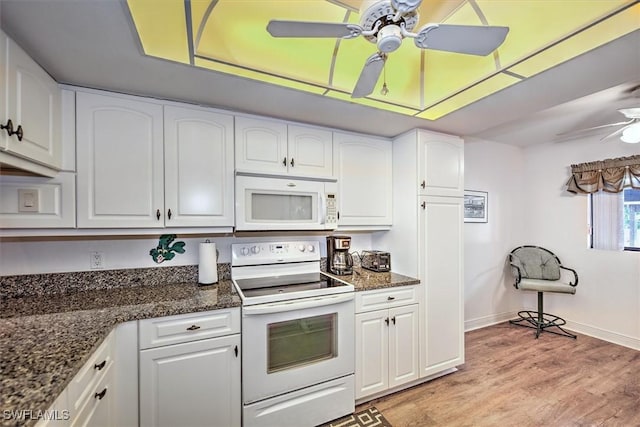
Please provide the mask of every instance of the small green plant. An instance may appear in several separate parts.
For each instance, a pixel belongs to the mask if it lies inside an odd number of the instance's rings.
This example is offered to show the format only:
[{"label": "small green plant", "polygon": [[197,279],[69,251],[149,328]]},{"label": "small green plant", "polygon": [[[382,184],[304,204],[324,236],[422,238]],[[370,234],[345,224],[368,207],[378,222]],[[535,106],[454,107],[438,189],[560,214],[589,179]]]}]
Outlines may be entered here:
[{"label": "small green plant", "polygon": [[176,234],[166,234],[160,236],[158,246],[155,248],[151,249],[149,253],[150,255],[156,263],[162,263],[163,261],[170,260],[174,258],[176,253],[185,253],[185,242],[180,241],[174,242],[176,238]]}]

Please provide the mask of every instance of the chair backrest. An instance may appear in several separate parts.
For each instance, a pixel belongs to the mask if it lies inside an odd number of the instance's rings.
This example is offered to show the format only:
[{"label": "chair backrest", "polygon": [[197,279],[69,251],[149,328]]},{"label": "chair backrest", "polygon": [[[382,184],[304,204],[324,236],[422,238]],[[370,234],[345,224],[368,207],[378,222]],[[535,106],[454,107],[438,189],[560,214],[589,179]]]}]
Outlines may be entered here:
[{"label": "chair backrest", "polygon": [[547,249],[535,246],[522,246],[513,250],[510,254],[510,262],[520,269],[521,277],[533,279],[552,280],[560,280],[560,261],[557,256]]}]

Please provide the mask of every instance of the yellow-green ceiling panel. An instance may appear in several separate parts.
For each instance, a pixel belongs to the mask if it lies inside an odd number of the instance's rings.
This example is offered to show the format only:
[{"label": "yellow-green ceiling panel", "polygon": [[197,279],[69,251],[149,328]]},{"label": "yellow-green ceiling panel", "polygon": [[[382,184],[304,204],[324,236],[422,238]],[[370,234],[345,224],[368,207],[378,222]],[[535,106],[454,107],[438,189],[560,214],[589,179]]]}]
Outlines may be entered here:
[{"label": "yellow-green ceiling panel", "polygon": [[195,49],[197,55],[231,64],[240,64],[249,68],[258,68],[266,72],[313,83],[327,85],[329,70],[336,39],[310,38],[272,38],[266,30],[268,22],[273,18],[293,20],[308,20],[310,16],[315,20],[330,22],[340,22],[344,19],[345,9],[324,1],[299,1],[295,2],[275,1],[252,1],[220,0],[215,6],[204,26],[200,40]]},{"label": "yellow-green ceiling panel", "polygon": [[504,43],[499,49],[502,66],[511,64],[542,48],[571,34],[577,29],[593,22],[623,5],[634,1],[626,0],[582,0],[560,1],[536,0],[502,1],[498,0],[476,0],[478,5],[487,19],[489,25],[505,25],[510,27],[509,33]]},{"label": "yellow-green ceiling panel", "polygon": [[128,0],[129,9],[140,38],[143,50],[147,55],[160,57],[183,63],[190,63],[187,33],[185,25],[185,18],[184,1],[164,1],[159,5],[157,0]]},{"label": "yellow-green ceiling panel", "polygon": [[640,28],[640,3],[626,9],[610,18],[599,23],[571,37],[508,69],[508,71],[527,77],[532,76],[586,52]]},{"label": "yellow-green ceiling panel", "polygon": [[[420,8],[420,19],[414,31],[429,22],[477,25],[502,25],[511,27],[506,40],[493,54],[484,57],[418,49],[410,38],[404,40],[400,48],[390,54],[375,91],[366,98],[354,99],[350,97],[366,59],[377,51],[376,46],[362,37],[346,40],[327,38],[274,38],[265,29],[271,19],[303,21],[360,23],[358,9],[365,0],[126,0],[145,54],[221,72],[382,109],[434,120],[519,81],[518,76],[529,77],[628,33],[640,27],[640,5],[632,0],[424,0]],[[380,92],[385,81],[389,90],[385,96]]]},{"label": "yellow-green ceiling panel", "polygon": [[489,95],[514,84],[521,80],[508,74],[500,73],[490,78],[489,78],[454,96],[432,107],[421,113],[415,116],[430,120],[435,120],[472,103]]},{"label": "yellow-green ceiling panel", "polygon": [[246,69],[232,65],[229,65],[214,61],[209,60],[205,58],[200,58],[196,57],[193,65],[211,70],[248,78],[294,89],[300,90],[312,93],[321,94],[327,90],[323,87],[320,87],[289,79],[271,75],[256,70]]}]

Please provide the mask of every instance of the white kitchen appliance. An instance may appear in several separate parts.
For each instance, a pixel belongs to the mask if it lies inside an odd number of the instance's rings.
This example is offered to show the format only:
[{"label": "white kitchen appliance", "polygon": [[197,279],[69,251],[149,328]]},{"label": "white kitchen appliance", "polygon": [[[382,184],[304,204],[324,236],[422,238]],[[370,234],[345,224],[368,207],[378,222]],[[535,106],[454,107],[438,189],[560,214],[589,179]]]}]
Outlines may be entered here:
[{"label": "white kitchen appliance", "polygon": [[236,175],[236,230],[330,230],[337,228],[337,183],[328,181],[292,179],[273,177]]},{"label": "white kitchen appliance", "polygon": [[354,382],[355,358],[355,343],[354,287],[348,283],[331,278],[320,272],[320,249],[318,241],[297,241],[232,244],[232,277],[234,285],[242,300],[242,374],[243,426],[314,426],[354,412],[355,399]]}]

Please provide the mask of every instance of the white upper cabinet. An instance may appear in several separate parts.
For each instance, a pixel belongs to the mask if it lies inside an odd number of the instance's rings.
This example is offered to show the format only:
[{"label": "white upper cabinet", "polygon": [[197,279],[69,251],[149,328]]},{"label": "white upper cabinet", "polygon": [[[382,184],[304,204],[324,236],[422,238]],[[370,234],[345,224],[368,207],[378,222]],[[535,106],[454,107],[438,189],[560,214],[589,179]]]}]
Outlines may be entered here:
[{"label": "white upper cabinet", "polygon": [[339,219],[338,224],[340,228],[357,227],[363,226],[388,227],[392,225],[392,144],[390,140],[382,138],[334,132],[335,149],[334,154],[334,165],[336,169],[338,181]]},{"label": "white upper cabinet", "polygon": [[463,140],[458,137],[417,130],[419,157],[419,195],[445,196],[462,197],[464,190],[464,153]]},{"label": "white upper cabinet", "polygon": [[333,174],[333,143],[332,132],[325,130],[302,126],[288,125],[288,162],[289,172],[296,175],[304,176],[331,177]]},{"label": "white upper cabinet", "polygon": [[165,226],[234,226],[233,185],[234,154],[233,149],[233,116],[192,108],[164,106],[165,202]]},{"label": "white upper cabinet", "polygon": [[246,117],[239,116],[235,118],[235,160],[236,170],[240,172],[252,172],[281,175],[289,175],[317,177],[333,177],[333,158],[332,133],[326,130],[310,127],[295,125],[287,125],[286,123],[272,120]]},{"label": "white upper cabinet", "polygon": [[287,125],[281,122],[245,117],[235,117],[235,166],[238,171],[250,171],[281,174],[287,173],[288,160],[287,151]]},{"label": "white upper cabinet", "polygon": [[[48,176],[53,176],[61,167],[62,146],[61,141],[61,91],[56,82],[12,40],[2,34],[0,38],[0,51],[2,55],[0,87],[0,104],[2,104],[0,122],[6,126],[10,119],[14,134],[8,135],[7,129],[0,131],[4,134],[0,139],[0,148],[16,157],[14,161],[4,153],[1,159],[5,164]],[[30,168],[28,162],[36,163]]]},{"label": "white upper cabinet", "polygon": [[90,93],[77,92],[77,100],[77,204],[77,223],[80,228],[164,227],[163,136],[163,113],[161,105],[128,98]]}]

